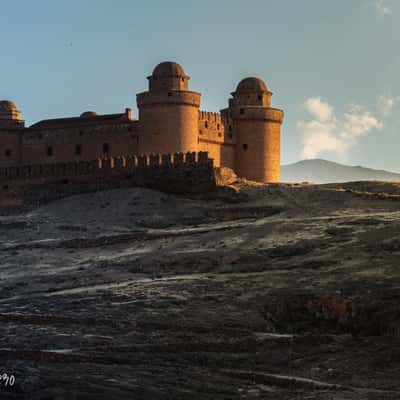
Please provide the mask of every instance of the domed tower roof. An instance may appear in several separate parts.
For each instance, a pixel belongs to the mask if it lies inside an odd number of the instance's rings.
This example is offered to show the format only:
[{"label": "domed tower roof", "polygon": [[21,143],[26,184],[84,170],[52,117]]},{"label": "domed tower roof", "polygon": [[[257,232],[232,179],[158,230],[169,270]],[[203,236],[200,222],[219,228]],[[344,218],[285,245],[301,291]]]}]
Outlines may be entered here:
[{"label": "domed tower roof", "polygon": [[15,103],[12,102],[7,100],[1,100],[0,103],[0,112],[8,112],[17,111],[17,107],[16,107]]},{"label": "domed tower roof", "polygon": [[177,63],[168,61],[158,64],[154,69],[152,75],[154,77],[173,77],[171,76],[180,77],[184,77],[185,73],[183,67]]},{"label": "domed tower roof", "polygon": [[96,112],[92,111],[85,111],[87,112],[83,112],[80,116],[82,118],[86,118],[98,116],[98,114]]},{"label": "domed tower roof", "polygon": [[158,64],[154,69],[152,75],[148,77],[149,83],[149,91],[159,91],[182,90],[188,90],[188,82],[190,78],[186,75],[184,70],[182,66],[177,63],[168,61]]},{"label": "domed tower roof", "polygon": [[268,90],[267,86],[263,80],[255,77],[249,77],[240,81],[240,82],[237,86],[236,91],[237,93],[250,92],[254,93],[255,92],[268,92]]},{"label": "domed tower roof", "polygon": [[0,127],[6,127],[18,125],[19,126],[23,124],[23,122],[21,119],[21,115],[16,106],[13,102],[6,100],[1,100],[0,103]]},{"label": "domed tower roof", "polygon": [[240,81],[237,86],[236,91],[231,93],[233,98],[229,101],[231,106],[236,106],[243,107],[241,106],[262,107],[270,107],[270,102],[272,94],[263,80],[255,77],[249,77]]}]

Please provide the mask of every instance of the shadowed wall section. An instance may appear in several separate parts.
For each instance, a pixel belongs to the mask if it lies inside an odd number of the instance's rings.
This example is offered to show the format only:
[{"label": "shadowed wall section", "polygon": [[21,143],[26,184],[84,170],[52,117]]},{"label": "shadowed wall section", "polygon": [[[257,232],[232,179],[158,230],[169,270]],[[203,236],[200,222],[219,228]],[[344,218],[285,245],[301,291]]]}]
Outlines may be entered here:
[{"label": "shadowed wall section", "polygon": [[213,162],[206,152],[190,153],[156,154],[140,156],[133,155],[105,158],[88,161],[48,164],[35,164],[4,168],[0,168],[0,196],[4,204],[4,199],[22,199],[28,203],[32,201],[32,197],[41,193],[40,198],[44,196],[47,200],[59,198],[61,194],[70,194],[115,188],[138,186],[156,189],[173,193],[198,193],[214,191],[216,187]]}]

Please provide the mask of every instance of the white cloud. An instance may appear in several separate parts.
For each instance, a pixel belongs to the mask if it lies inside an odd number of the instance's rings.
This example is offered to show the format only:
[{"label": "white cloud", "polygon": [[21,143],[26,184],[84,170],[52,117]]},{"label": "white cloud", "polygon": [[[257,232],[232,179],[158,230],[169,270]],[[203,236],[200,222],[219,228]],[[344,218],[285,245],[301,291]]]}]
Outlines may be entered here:
[{"label": "white cloud", "polygon": [[322,122],[329,121],[332,117],[334,109],[333,108],[330,104],[322,100],[320,96],[316,98],[309,98],[305,103],[305,107],[307,111],[319,121]]},{"label": "white cloud", "polygon": [[315,158],[322,153],[327,151],[332,152],[336,152],[340,158],[344,158],[348,148],[348,145],[337,134],[337,125],[333,122],[321,122],[313,120],[308,122],[304,122],[302,121],[297,124],[298,131],[300,132],[301,140],[303,146],[302,153],[302,158],[310,159]]},{"label": "white cloud", "polygon": [[398,99],[394,97],[387,95],[383,95],[378,98],[378,109],[381,114],[386,117],[387,116],[391,114],[393,107],[394,109],[395,104]]},{"label": "white cloud", "polygon": [[387,5],[386,0],[375,0],[374,4],[375,6],[375,8],[379,16],[384,17],[387,15],[391,14],[391,10]]},{"label": "white cloud", "polygon": [[350,148],[356,144],[360,137],[367,134],[374,129],[382,129],[383,123],[367,111],[358,106],[353,106],[339,119],[335,114],[334,107],[326,101],[322,101],[320,97],[310,98],[303,105],[310,115],[311,120],[298,122],[297,127],[302,145],[302,158],[315,158],[325,152],[332,152],[337,154],[341,160],[345,158]]},{"label": "white cloud", "polygon": [[354,137],[361,136],[367,133],[372,129],[380,129],[383,127],[383,123],[378,120],[367,111],[363,111],[360,109],[355,109],[350,112],[344,114],[343,123],[343,131],[342,135],[347,136]]}]

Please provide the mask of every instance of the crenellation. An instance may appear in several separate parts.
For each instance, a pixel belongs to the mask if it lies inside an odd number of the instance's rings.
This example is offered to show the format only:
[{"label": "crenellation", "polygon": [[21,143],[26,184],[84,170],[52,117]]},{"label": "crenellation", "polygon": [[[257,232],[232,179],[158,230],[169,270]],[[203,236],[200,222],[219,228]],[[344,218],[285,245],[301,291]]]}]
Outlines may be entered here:
[{"label": "crenellation", "polygon": [[196,163],[196,157],[197,153],[195,152],[187,152],[185,156],[185,163],[189,165]]},{"label": "crenellation", "polygon": [[159,166],[161,164],[160,159],[160,155],[158,154],[151,154],[149,157],[149,165],[152,166]]},{"label": "crenellation", "polygon": [[113,168],[118,169],[123,169],[124,167],[124,158],[122,157],[113,157],[114,163]]},{"label": "crenellation", "polygon": [[222,117],[220,113],[203,111],[200,111],[199,114],[199,120],[202,121],[218,122],[223,123]]},{"label": "crenellation", "polygon": [[[19,167],[0,168],[0,181],[2,185],[0,192],[16,193],[26,190],[27,184],[34,190],[38,190],[42,187],[58,187],[58,185],[73,185],[77,183],[77,191],[82,187],[79,182],[84,182],[96,190],[101,187],[120,187],[120,185],[137,186],[142,186],[180,193],[189,192],[196,192],[204,190],[215,190],[215,181],[213,161],[206,152],[187,152],[189,153],[161,154],[143,155],[138,158],[132,155],[121,157],[106,157],[89,161],[47,164],[26,165]],[[14,192],[9,192],[11,187]],[[72,193],[70,188],[67,193]],[[128,162],[123,162],[124,158]]]},{"label": "crenellation", "polygon": [[175,165],[179,165],[184,163],[184,157],[185,157],[184,153],[180,152],[179,153],[175,153],[173,156],[173,164]]},{"label": "crenellation", "polygon": [[162,154],[162,158],[161,165],[166,166],[171,166],[173,163],[173,155],[171,154]]},{"label": "crenellation", "polygon": [[138,166],[141,167],[147,167],[149,165],[148,160],[148,156],[146,155],[142,155],[138,157]]}]

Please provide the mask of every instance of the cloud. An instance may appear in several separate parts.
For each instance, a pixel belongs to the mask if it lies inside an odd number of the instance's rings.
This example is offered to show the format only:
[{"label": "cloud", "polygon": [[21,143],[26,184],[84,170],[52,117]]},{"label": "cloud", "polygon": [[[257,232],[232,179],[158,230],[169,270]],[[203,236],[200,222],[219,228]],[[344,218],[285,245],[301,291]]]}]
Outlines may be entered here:
[{"label": "cloud", "polygon": [[378,97],[378,109],[381,114],[381,115],[385,116],[385,117],[390,115],[394,107],[396,102],[398,99],[394,97],[386,95],[383,95]]},{"label": "cloud", "polygon": [[352,106],[349,111],[345,113],[339,118],[336,116],[334,107],[319,97],[310,98],[304,103],[304,107],[310,115],[311,120],[298,122],[297,127],[299,133],[302,146],[302,158],[315,158],[322,153],[327,152],[336,153],[340,159],[345,159],[349,149],[357,143],[359,138],[369,133],[371,130],[383,128],[383,123],[370,113],[358,106]]},{"label": "cloud", "polygon": [[363,111],[360,109],[355,109],[349,113],[344,113],[343,124],[343,129],[342,136],[347,137],[356,137],[361,136],[367,133],[372,129],[380,129],[383,127],[383,123],[373,116],[367,111]]},{"label": "cloud", "polygon": [[322,153],[327,151],[332,152],[336,152],[340,158],[344,158],[348,148],[348,144],[344,141],[336,134],[337,130],[337,126],[335,123],[331,122],[326,123],[313,120],[309,122],[304,122],[302,121],[297,124],[298,131],[300,132],[302,145],[303,145],[302,154],[302,158],[310,159],[315,158]]},{"label": "cloud", "polygon": [[375,8],[379,16],[384,17],[387,15],[391,14],[391,10],[387,5],[386,0],[375,0],[374,4],[375,6]]},{"label": "cloud", "polygon": [[315,98],[309,98],[305,103],[305,107],[308,112],[318,120],[318,121],[323,122],[329,121],[332,117],[334,109],[331,105],[324,101],[319,97]]}]

